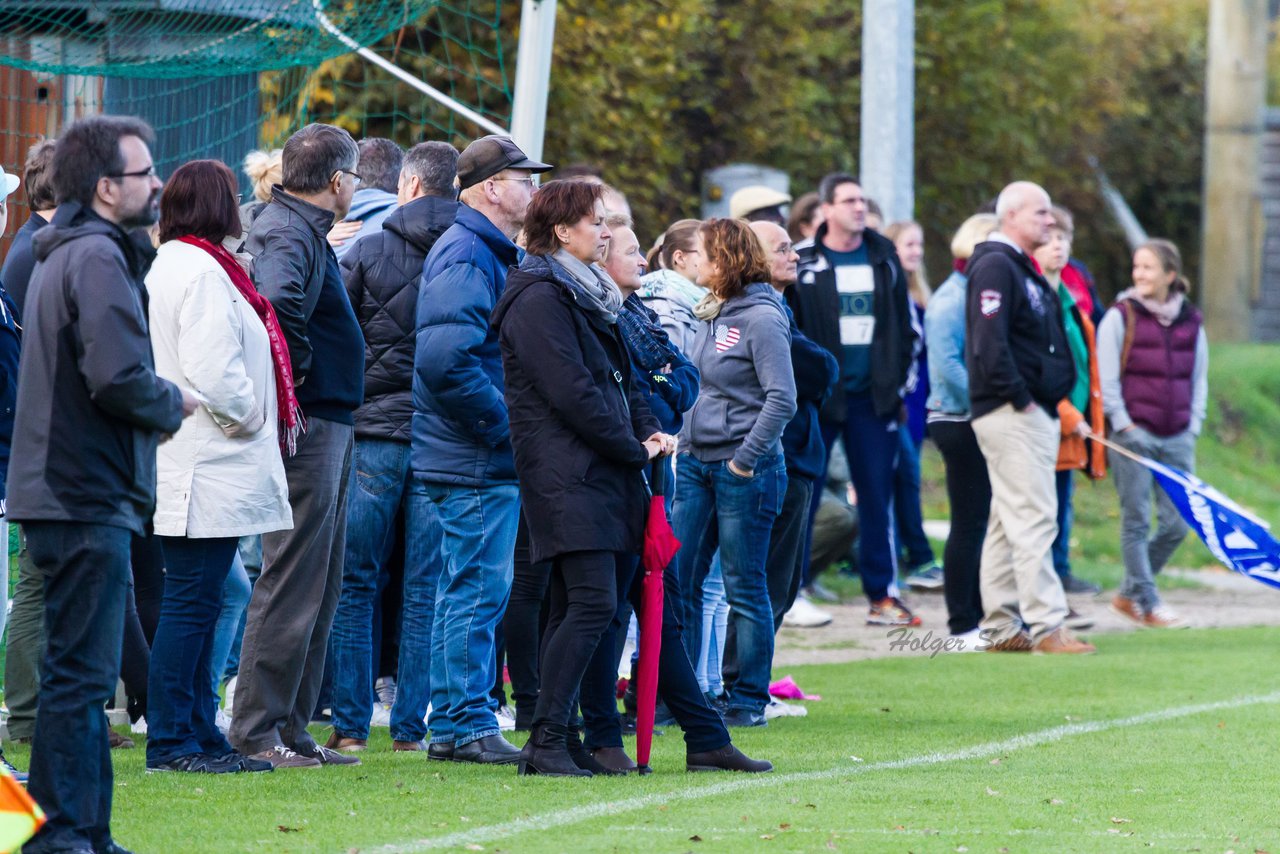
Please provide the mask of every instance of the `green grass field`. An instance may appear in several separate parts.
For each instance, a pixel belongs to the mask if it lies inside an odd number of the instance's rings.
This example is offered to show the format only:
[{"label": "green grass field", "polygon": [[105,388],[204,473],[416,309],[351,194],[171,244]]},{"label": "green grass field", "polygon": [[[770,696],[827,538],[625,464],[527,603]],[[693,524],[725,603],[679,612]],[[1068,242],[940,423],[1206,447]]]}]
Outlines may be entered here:
[{"label": "green grass field", "polygon": [[[521,852],[596,851],[762,851],[1025,852],[1177,850],[1215,852],[1280,851],[1280,775],[1275,774],[1275,723],[1280,699],[1280,628],[1103,636],[1099,656],[1076,658],[986,654],[889,658],[855,664],[794,668],[799,684],[823,696],[806,718],[777,720],[764,730],[736,731],[737,742],[748,752],[772,758],[778,769],[771,775],[686,774],[680,737],[674,730],[656,740],[653,776],[580,780],[518,778],[513,770],[428,762],[423,755],[391,754],[384,729],[360,767],[225,777],[144,774],[142,749],[116,752],[115,836],[137,852],[405,852],[437,849]],[[16,746],[9,753],[21,767],[27,755]]]}]

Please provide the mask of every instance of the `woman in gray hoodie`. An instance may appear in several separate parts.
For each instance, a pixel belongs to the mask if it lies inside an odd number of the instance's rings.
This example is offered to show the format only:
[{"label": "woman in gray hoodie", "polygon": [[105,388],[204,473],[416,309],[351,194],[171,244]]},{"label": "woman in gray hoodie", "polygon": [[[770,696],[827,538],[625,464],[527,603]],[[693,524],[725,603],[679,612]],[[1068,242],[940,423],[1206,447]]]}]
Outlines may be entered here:
[{"label": "woman in gray hoodie", "polygon": [[780,437],[796,410],[796,392],[791,362],[789,325],[781,301],[769,282],[771,269],[757,238],[744,222],[715,218],[702,225],[703,263],[701,279],[711,291],[695,310],[701,322],[688,355],[703,376],[700,398],[686,418],[677,468],[677,488],[673,507],[675,532],[683,545],[677,559],[686,611],[686,644],[692,659],[701,647],[702,588],[717,548],[738,643],[738,679],[728,690],[728,726],[763,726],[773,651],[773,625],[766,578],[766,557],[771,526],[780,509],[787,482]]}]

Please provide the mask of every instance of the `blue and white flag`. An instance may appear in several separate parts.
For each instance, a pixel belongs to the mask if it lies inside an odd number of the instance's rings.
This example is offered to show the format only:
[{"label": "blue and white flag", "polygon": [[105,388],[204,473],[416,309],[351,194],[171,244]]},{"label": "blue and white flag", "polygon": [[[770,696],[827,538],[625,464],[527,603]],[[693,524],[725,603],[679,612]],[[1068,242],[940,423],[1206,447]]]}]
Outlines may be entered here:
[{"label": "blue and white flag", "polygon": [[1238,505],[1214,488],[1193,475],[1135,455],[1134,459],[1148,467],[1180,513],[1217,559],[1230,568],[1272,587],[1280,588],[1280,544],[1269,531],[1269,525]]}]

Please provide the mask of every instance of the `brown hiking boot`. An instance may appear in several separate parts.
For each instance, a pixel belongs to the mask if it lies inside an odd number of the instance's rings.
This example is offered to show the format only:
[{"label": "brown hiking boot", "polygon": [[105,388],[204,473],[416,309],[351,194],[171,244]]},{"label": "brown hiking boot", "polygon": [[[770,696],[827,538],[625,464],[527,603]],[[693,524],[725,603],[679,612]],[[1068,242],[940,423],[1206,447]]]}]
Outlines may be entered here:
[{"label": "brown hiking boot", "polygon": [[1117,594],[1111,601],[1110,608],[1113,612],[1140,626],[1146,625],[1146,614],[1143,608],[1134,600]]},{"label": "brown hiking boot", "polygon": [[1044,636],[1034,644],[1033,654],[1091,654],[1096,652],[1096,647],[1080,640],[1073,635],[1069,629],[1063,626]]},{"label": "brown hiking boot", "polygon": [[986,647],[985,652],[1030,652],[1033,647],[1031,639],[1026,631],[1019,631],[1014,635],[998,641],[992,642]]},{"label": "brown hiking boot", "polygon": [[341,736],[335,731],[333,731],[327,741],[324,747],[346,753],[351,753],[363,751],[367,748],[367,740]]},{"label": "brown hiking boot", "polygon": [[406,741],[394,740],[392,743],[392,749],[396,752],[424,752],[428,751],[428,747],[425,741]]}]

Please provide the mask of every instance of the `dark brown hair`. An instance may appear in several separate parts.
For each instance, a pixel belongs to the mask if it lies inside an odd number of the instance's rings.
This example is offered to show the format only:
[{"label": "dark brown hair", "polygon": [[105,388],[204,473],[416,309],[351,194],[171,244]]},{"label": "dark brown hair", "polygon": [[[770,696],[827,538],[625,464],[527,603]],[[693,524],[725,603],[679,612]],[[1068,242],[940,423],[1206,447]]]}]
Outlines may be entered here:
[{"label": "dark brown hair", "polygon": [[238,189],[235,177],[230,168],[218,160],[195,160],[182,165],[172,175],[165,186],[160,202],[159,238],[162,243],[187,235],[193,235],[217,244],[230,235],[239,235],[242,230],[238,204]]},{"label": "dark brown hair", "polygon": [[771,278],[771,269],[759,239],[747,224],[738,220],[723,218],[713,218],[705,222],[699,230],[702,236],[706,263],[716,265],[717,272],[708,278],[707,285],[713,294],[722,299],[727,300],[740,295],[748,285],[761,282],[768,283]]},{"label": "dark brown hair", "polygon": [[567,180],[554,180],[540,187],[534,195],[525,215],[524,230],[526,251],[531,254],[544,255],[552,254],[562,246],[554,233],[557,225],[571,225],[594,212],[596,203],[602,199],[603,185],[571,179]]},{"label": "dark brown hair", "polygon": [[1170,288],[1171,292],[1189,293],[1191,285],[1187,277],[1183,274],[1181,253],[1175,243],[1166,239],[1153,238],[1138,246],[1134,251],[1146,249],[1155,255],[1164,273],[1175,273],[1175,278]]}]

